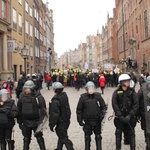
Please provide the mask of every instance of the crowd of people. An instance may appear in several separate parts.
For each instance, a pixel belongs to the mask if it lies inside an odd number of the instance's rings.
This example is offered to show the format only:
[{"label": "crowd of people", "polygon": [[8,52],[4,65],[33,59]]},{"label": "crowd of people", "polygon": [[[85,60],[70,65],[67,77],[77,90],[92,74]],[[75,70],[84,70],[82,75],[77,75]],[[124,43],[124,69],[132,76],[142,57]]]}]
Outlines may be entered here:
[{"label": "crowd of people", "polygon": [[[125,74],[118,69],[113,71],[104,71],[97,73],[91,71],[83,72],[79,70],[55,70],[51,72],[46,72],[43,74],[27,74],[27,77],[23,72],[20,76],[17,87],[15,89],[17,99],[17,103],[12,98],[12,92],[14,88],[14,84],[9,77],[7,82],[0,81],[0,146],[1,150],[6,150],[6,146],[10,150],[14,150],[14,138],[12,141],[12,131],[15,124],[15,117],[23,136],[23,150],[29,150],[30,146],[32,131],[33,131],[39,145],[40,150],[46,150],[42,129],[47,119],[49,118],[49,126],[52,133],[55,130],[58,137],[57,148],[54,150],[62,150],[64,144],[67,150],[74,150],[73,142],[68,137],[68,129],[70,124],[71,112],[68,94],[62,90],[66,87],[74,87],[77,91],[84,87],[86,91],[85,93],[81,94],[76,108],[77,121],[83,128],[85,143],[85,150],[90,150],[91,134],[95,133],[96,149],[98,150],[102,150],[102,145],[101,124],[107,112],[107,105],[101,94],[104,94],[105,87],[115,87],[112,97],[112,107],[114,111],[114,124],[116,128],[115,134],[116,142],[116,150],[121,150],[122,133],[124,136],[124,144],[130,144],[130,150],[136,150],[135,135],[135,128],[138,121],[140,121],[142,130],[144,131],[146,146],[146,150],[150,150],[150,122],[149,118],[150,88],[150,75],[141,74],[139,80],[138,80],[134,73],[130,72]],[[48,113],[45,100],[40,91],[43,87],[41,86],[44,81],[49,91],[51,86],[54,91],[54,95],[49,104]],[[135,87],[138,82],[139,81],[140,88],[138,92],[135,91]],[[101,87],[101,92],[96,92],[96,88]]]}]

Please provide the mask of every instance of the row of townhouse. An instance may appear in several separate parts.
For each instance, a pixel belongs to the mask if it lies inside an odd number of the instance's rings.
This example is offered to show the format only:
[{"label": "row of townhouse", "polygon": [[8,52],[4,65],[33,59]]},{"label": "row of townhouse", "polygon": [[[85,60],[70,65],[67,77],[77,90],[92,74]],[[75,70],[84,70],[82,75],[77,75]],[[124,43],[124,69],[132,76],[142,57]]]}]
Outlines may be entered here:
[{"label": "row of townhouse", "polygon": [[[27,74],[37,73],[49,70],[54,66],[54,41],[53,18],[53,10],[48,8],[48,1],[45,5],[41,0],[0,0],[0,78],[5,81],[9,77],[15,78],[13,80],[18,80],[19,75],[23,70]],[[23,54],[24,50],[27,50],[26,58]]]},{"label": "row of townhouse", "polygon": [[[113,10],[113,16],[114,17],[110,18],[108,13],[107,19],[107,23],[102,28],[101,33],[97,32],[96,36],[86,36],[86,43],[80,43],[77,49],[70,51],[66,55],[70,55],[71,59],[71,62],[67,62],[63,59],[68,58],[62,55],[62,62],[60,65],[64,64],[66,65],[70,64],[71,65],[76,65],[76,67],[86,68],[87,66],[89,69],[96,68],[100,68],[98,69],[104,68],[105,64],[111,64],[111,66],[120,65],[124,70],[126,67],[126,65],[129,58],[134,62],[137,62],[139,72],[142,67],[150,72],[150,0],[115,0],[115,7]],[[75,50],[77,56],[72,57]]]}]

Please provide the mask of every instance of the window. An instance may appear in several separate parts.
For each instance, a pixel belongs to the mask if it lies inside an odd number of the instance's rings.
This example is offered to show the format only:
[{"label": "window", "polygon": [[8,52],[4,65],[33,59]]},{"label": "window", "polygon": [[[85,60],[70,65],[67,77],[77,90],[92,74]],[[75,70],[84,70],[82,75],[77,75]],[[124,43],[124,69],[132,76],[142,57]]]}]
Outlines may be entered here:
[{"label": "window", "polygon": [[19,3],[22,4],[22,0],[18,0]]},{"label": "window", "polygon": [[22,33],[22,17],[19,13],[18,16],[18,21],[19,29],[19,33]]},{"label": "window", "polygon": [[39,20],[39,16],[38,11],[36,16],[37,22]]},{"label": "window", "polygon": [[6,19],[6,2],[2,0],[2,18],[5,19]]},{"label": "window", "polygon": [[30,25],[30,35],[32,38],[33,34],[32,25]]},{"label": "window", "polygon": [[30,56],[34,57],[33,56],[33,49],[34,48],[30,47]]},{"label": "window", "polygon": [[145,10],[144,13],[144,32],[145,38],[148,38],[148,21],[147,10]]},{"label": "window", "polygon": [[28,35],[29,32],[28,27],[28,21],[25,21],[25,31]]},{"label": "window", "polygon": [[17,27],[17,20],[16,15],[16,11],[13,7],[13,27],[16,31]]},{"label": "window", "polygon": [[136,34],[138,34],[138,25],[136,25]]},{"label": "window", "polygon": [[36,36],[36,32],[37,34],[36,26],[34,29],[35,36],[34,34],[35,38]]},{"label": "window", "polygon": [[32,18],[32,8],[30,6],[30,15]]},{"label": "window", "polygon": [[36,17],[37,12],[35,8],[34,10],[34,16],[36,19]]},{"label": "window", "polygon": [[25,2],[25,11],[28,12],[28,4],[29,3]]}]

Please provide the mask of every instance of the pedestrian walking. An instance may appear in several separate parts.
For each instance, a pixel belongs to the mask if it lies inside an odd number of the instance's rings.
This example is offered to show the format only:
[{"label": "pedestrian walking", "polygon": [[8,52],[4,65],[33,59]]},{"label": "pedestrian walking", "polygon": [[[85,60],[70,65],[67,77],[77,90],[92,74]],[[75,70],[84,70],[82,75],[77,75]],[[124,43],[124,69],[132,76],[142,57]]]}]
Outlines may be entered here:
[{"label": "pedestrian walking", "polygon": [[18,110],[16,104],[15,106],[15,101],[9,97],[9,94],[7,90],[6,89],[2,89],[1,91],[0,89],[0,149],[2,150],[6,150],[6,144],[8,144],[8,150],[14,150],[14,140],[12,140],[12,130],[15,124],[15,122],[14,118],[16,118],[18,114]]},{"label": "pedestrian walking", "polygon": [[44,118],[46,115],[46,106],[44,97],[38,92],[34,89],[35,86],[33,81],[29,80],[27,81],[26,81],[23,87],[23,92],[21,93],[17,104],[19,112],[18,121],[19,126],[22,132],[23,138],[24,136],[23,142],[24,140],[23,146],[23,150],[29,150],[29,145],[31,141],[32,130],[33,132],[34,130],[35,136],[36,138],[40,148],[40,150],[46,150],[44,141],[43,134],[41,131],[37,132],[36,131],[39,125],[43,122]]},{"label": "pedestrian walking", "polygon": [[106,82],[106,80],[104,76],[104,74],[101,74],[99,79],[99,83],[102,93],[103,94],[104,94],[104,90]]},{"label": "pedestrian walking", "polygon": [[93,82],[90,81],[85,85],[86,93],[82,94],[80,97],[76,110],[77,116],[77,120],[80,126],[84,126],[83,127],[85,142],[85,150],[90,150],[90,146],[91,138],[92,133],[94,132],[95,135],[96,147],[97,150],[102,150],[102,144],[101,127],[101,123],[105,115],[107,108],[105,103],[103,99],[100,94],[100,93],[95,92],[95,86]]},{"label": "pedestrian walking", "polygon": [[114,92],[112,98],[112,106],[114,110],[115,114],[114,124],[116,128],[115,134],[116,138],[116,150],[121,150],[121,146],[122,134],[123,131],[128,131],[129,142],[130,146],[130,150],[134,150],[136,149],[135,138],[135,133],[134,129],[136,125],[136,114],[139,106],[138,104],[137,95],[134,89],[132,88],[130,88],[130,76],[127,74],[121,74],[119,77],[118,81],[120,85]]},{"label": "pedestrian walking", "polygon": [[61,150],[63,149],[63,145],[65,145],[66,149],[69,150],[74,150],[72,141],[68,138],[68,130],[70,123],[71,112],[68,97],[67,95],[64,91],[63,93],[64,86],[59,82],[54,82],[52,86],[55,93],[55,94],[50,103],[49,110],[49,126],[51,131],[54,132],[56,129],[56,133],[58,137],[58,139],[57,148],[54,150]]}]

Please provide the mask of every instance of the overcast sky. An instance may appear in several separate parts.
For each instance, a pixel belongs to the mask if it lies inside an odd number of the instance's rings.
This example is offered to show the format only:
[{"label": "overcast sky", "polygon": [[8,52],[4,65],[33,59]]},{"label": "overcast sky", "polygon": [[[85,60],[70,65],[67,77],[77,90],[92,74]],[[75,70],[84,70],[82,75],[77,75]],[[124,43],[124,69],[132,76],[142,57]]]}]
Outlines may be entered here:
[{"label": "overcast sky", "polygon": [[[73,50],[79,46],[77,45],[82,42],[86,42],[86,36],[91,35],[96,35],[98,29],[100,32],[103,24],[104,26],[107,21],[107,12],[109,12],[111,18],[113,15],[113,9],[115,6],[115,0],[48,0],[49,4],[49,9],[53,9],[54,25],[54,35],[55,33],[54,42],[54,47],[59,57],[64,52],[69,50]],[[43,0],[45,4],[47,0]]]}]

